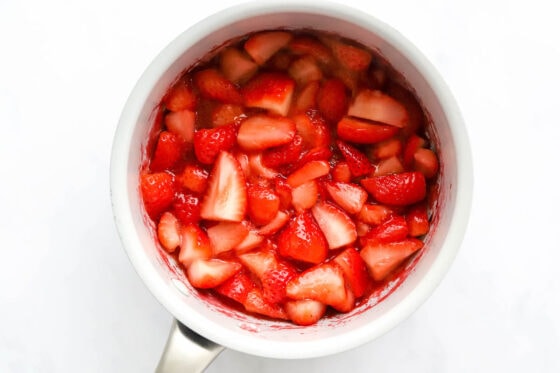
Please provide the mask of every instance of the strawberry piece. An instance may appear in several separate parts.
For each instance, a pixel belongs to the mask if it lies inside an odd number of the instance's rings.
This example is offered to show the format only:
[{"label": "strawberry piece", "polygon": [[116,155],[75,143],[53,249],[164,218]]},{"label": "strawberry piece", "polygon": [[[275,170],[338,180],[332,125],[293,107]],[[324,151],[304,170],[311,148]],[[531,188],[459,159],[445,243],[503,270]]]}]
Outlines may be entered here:
[{"label": "strawberry piece", "polygon": [[380,160],[376,166],[375,164],[375,169],[372,176],[380,176],[392,174],[396,174],[401,173],[405,171],[405,169],[401,162],[397,156],[394,156]]},{"label": "strawberry piece", "polygon": [[357,93],[353,101],[350,105],[348,111],[348,115],[383,123],[397,127],[402,128],[407,125],[409,118],[405,107],[400,102],[378,90],[372,90],[364,89]]},{"label": "strawberry piece", "polygon": [[263,226],[259,229],[259,234],[266,236],[272,235],[279,231],[290,219],[290,214],[283,211],[278,211],[277,215],[267,224]]},{"label": "strawberry piece", "polygon": [[284,210],[288,209],[291,205],[292,193],[292,188],[288,185],[284,179],[277,177],[274,181],[274,188],[280,199],[280,210]]},{"label": "strawberry piece", "polygon": [[329,45],[333,53],[336,58],[344,67],[353,71],[364,71],[368,68],[370,64],[372,59],[372,55],[367,51],[361,48],[342,42],[333,40]]},{"label": "strawberry piece", "polygon": [[312,56],[306,55],[292,62],[288,70],[289,75],[295,80],[298,86],[303,86],[313,81],[319,81],[323,78],[323,74],[321,69],[318,65],[316,60]]},{"label": "strawberry piece", "polygon": [[209,178],[207,191],[201,206],[201,216],[203,219],[223,221],[241,221],[245,215],[247,199],[245,180],[241,169],[236,159],[229,152],[221,152],[218,157]]},{"label": "strawberry piece", "polygon": [[330,145],[331,137],[329,129],[323,117],[317,112],[310,113],[304,113],[298,114],[293,117],[296,127],[297,132],[302,138],[304,147],[309,149],[322,148],[326,148]]},{"label": "strawberry piece", "polygon": [[416,203],[424,199],[426,195],[426,182],[422,173],[416,171],[414,172],[405,172],[401,173],[362,179],[361,184],[378,202],[389,205],[400,206],[404,206]]},{"label": "strawberry piece", "polygon": [[262,282],[264,277],[265,273],[278,267],[279,263],[278,258],[274,251],[270,250],[262,249],[261,250],[245,253],[238,256],[239,259],[244,266]]},{"label": "strawberry piece", "polygon": [[234,83],[243,83],[250,79],[258,70],[258,65],[248,56],[236,48],[229,47],[222,51],[220,55],[220,69],[225,78]]},{"label": "strawberry piece", "polygon": [[316,98],[320,87],[320,82],[316,81],[311,81],[303,87],[296,96],[292,105],[292,113],[294,114],[303,113],[311,109],[316,108],[317,104]]},{"label": "strawberry piece", "polygon": [[335,78],[329,79],[323,82],[317,94],[317,104],[320,111],[329,122],[336,123],[346,114],[348,107],[348,98],[346,90],[346,87],[343,82],[338,79]]},{"label": "strawberry piece", "polygon": [[407,222],[403,216],[399,215],[394,215],[383,222],[379,225],[372,229],[365,238],[368,239],[372,238],[382,243],[386,242],[399,241],[404,239],[408,236],[409,232]]},{"label": "strawberry piece", "polygon": [[332,177],[334,181],[341,182],[349,183],[350,182],[352,178],[352,174],[349,167],[348,163],[344,161],[338,161],[334,166],[332,172]]},{"label": "strawberry piece", "polygon": [[273,148],[268,149],[263,152],[262,158],[262,162],[266,167],[277,168],[287,165],[293,164],[299,160],[302,155],[303,151],[303,140],[301,136],[295,135],[291,142],[281,146]]},{"label": "strawberry piece", "polygon": [[289,43],[288,47],[293,54],[298,55],[309,55],[315,58],[319,62],[324,65],[331,65],[333,61],[333,56],[329,48],[322,43],[317,39],[306,36],[300,36],[295,38]]},{"label": "strawberry piece", "polygon": [[408,227],[409,235],[413,237],[417,237],[422,236],[428,233],[429,229],[429,221],[427,212],[427,208],[425,204],[417,204],[411,208],[408,212],[406,216],[406,220]]},{"label": "strawberry piece", "polygon": [[387,125],[370,122],[350,117],[343,117],[337,124],[337,133],[338,137],[346,141],[361,144],[372,144],[391,138],[399,131],[398,127]]},{"label": "strawberry piece", "polygon": [[193,80],[200,93],[201,96],[208,99],[219,101],[225,103],[242,104],[243,99],[236,86],[221,74],[217,69],[210,68],[194,73]]},{"label": "strawberry piece", "polygon": [[211,116],[212,127],[218,127],[227,125],[232,124],[238,125],[244,118],[243,106],[232,104],[220,104],[212,111]]},{"label": "strawberry piece", "polygon": [[248,156],[249,168],[251,176],[256,176],[257,178],[272,179],[276,178],[278,176],[278,172],[268,167],[263,164],[263,153],[253,153]]},{"label": "strawberry piece", "polygon": [[306,326],[314,324],[322,318],[326,311],[326,305],[318,301],[307,299],[302,299],[304,300],[287,301],[284,305],[288,318],[297,325]]},{"label": "strawberry piece", "polygon": [[294,188],[302,184],[317,178],[327,175],[330,171],[330,167],[328,162],[320,160],[315,160],[306,163],[301,167],[289,175],[287,179],[287,184]]},{"label": "strawberry piece", "polygon": [[216,256],[233,249],[241,243],[245,239],[249,232],[248,225],[244,222],[221,222],[208,228],[207,233],[209,239],[213,250],[213,255]]},{"label": "strawberry piece", "polygon": [[408,135],[418,133],[420,129],[424,126],[425,122],[423,109],[415,95],[407,89],[400,85],[394,82],[389,82],[386,90],[387,94],[394,98],[405,107],[409,117],[408,123],[403,130],[404,135]]},{"label": "strawberry piece", "polygon": [[325,184],[328,193],[334,202],[350,214],[355,214],[360,212],[367,199],[368,195],[364,189],[358,185],[352,183],[336,182],[328,182]]},{"label": "strawberry piece", "polygon": [[385,243],[377,242],[373,240],[369,241],[361,251],[360,254],[364,261],[372,278],[377,281],[383,280],[398,267],[411,255],[423,247],[423,242],[414,238],[410,238],[400,241]]},{"label": "strawberry piece", "polygon": [[327,242],[323,233],[317,223],[309,212],[304,212],[299,214],[292,220],[288,224],[280,233],[278,239],[278,251],[281,256],[299,261],[316,264],[322,262],[326,259],[328,249]]},{"label": "strawberry piece", "polygon": [[180,193],[176,195],[175,200],[172,205],[172,209],[174,214],[179,220],[181,224],[185,225],[191,223],[197,223],[200,219],[200,201],[198,197],[188,193]]},{"label": "strawberry piece", "polygon": [[421,137],[417,135],[411,135],[408,139],[405,146],[403,154],[403,158],[404,162],[407,167],[412,167],[414,160],[414,155],[418,149],[423,148],[426,144],[426,140]]},{"label": "strawberry piece", "polygon": [[154,154],[150,163],[150,170],[153,172],[159,172],[172,169],[175,165],[182,157],[183,149],[181,141],[176,135],[168,131],[162,131],[159,135]]},{"label": "strawberry piece", "polygon": [[340,266],[343,271],[345,279],[347,282],[354,295],[358,298],[364,295],[369,285],[370,281],[366,265],[359,253],[355,248],[347,248],[333,259],[334,263]]},{"label": "strawberry piece", "polygon": [[393,211],[389,208],[385,206],[376,204],[369,204],[365,203],[358,215],[358,219],[362,222],[367,224],[378,225],[380,224],[392,215]]},{"label": "strawberry piece", "polygon": [[218,259],[211,259],[207,260],[201,259],[197,259],[191,263],[191,264],[187,269],[187,277],[192,286],[196,288],[207,289],[216,287],[232,276],[242,268],[241,264],[236,262],[225,261]]},{"label": "strawberry piece", "polygon": [[224,151],[228,151],[235,145],[236,139],[236,129],[234,124],[215,128],[197,130],[194,135],[194,149],[196,158],[203,164],[213,164],[220,152]]},{"label": "strawberry piece", "polygon": [[236,253],[239,254],[249,251],[260,246],[263,242],[265,238],[264,236],[260,235],[258,231],[254,229],[250,229],[247,235],[235,248]]},{"label": "strawberry piece", "polygon": [[272,303],[279,303],[283,301],[286,295],[286,283],[298,274],[295,268],[287,263],[283,262],[279,262],[277,266],[264,272],[261,279],[263,296],[266,301]]},{"label": "strawberry piece", "polygon": [[210,241],[205,232],[196,224],[190,224],[181,228],[181,245],[178,259],[185,267],[189,267],[192,262],[199,259],[210,259],[212,256],[212,249]]},{"label": "strawberry piece", "polygon": [[157,228],[157,233],[158,239],[161,244],[166,251],[170,253],[174,252],[181,242],[181,238],[179,232],[179,223],[176,217],[170,212],[166,211],[162,215],[158,223]]},{"label": "strawberry piece", "polygon": [[179,111],[167,113],[164,119],[165,124],[168,130],[172,133],[179,137],[183,142],[192,143],[194,135],[195,119],[195,113],[188,109]]},{"label": "strawberry piece", "polygon": [[196,106],[196,96],[190,87],[189,87],[184,80],[181,80],[173,86],[164,100],[165,107],[172,112],[176,112],[184,110],[194,110]]},{"label": "strawberry piece", "polygon": [[253,35],[245,42],[244,47],[245,50],[257,64],[262,65],[271,57],[282,48],[288,44],[293,37],[291,33],[283,31],[269,31],[265,32],[261,32]]},{"label": "strawberry piece", "polygon": [[258,288],[254,288],[248,293],[246,298],[244,304],[246,311],[254,313],[261,315],[267,316],[274,319],[287,319],[287,316],[284,310],[280,305],[271,303],[266,301],[263,296],[262,292]]},{"label": "strawberry piece", "polygon": [[279,197],[271,188],[253,184],[248,186],[247,190],[248,210],[249,216],[252,222],[257,225],[265,225],[274,219],[279,211],[280,201]]},{"label": "strawberry piece", "polygon": [[158,172],[160,173],[147,174],[145,173],[141,174],[140,181],[140,187],[145,209],[148,214],[152,219],[157,220],[161,213],[168,209],[174,200],[176,191],[175,188],[175,181],[173,175],[165,172]]},{"label": "strawberry piece", "polygon": [[202,193],[206,190],[208,181],[208,172],[201,167],[195,164],[187,164],[182,172],[178,177],[179,183],[185,188],[193,192],[198,193]]},{"label": "strawberry piece", "polygon": [[432,150],[425,148],[418,148],[414,154],[414,169],[422,173],[426,178],[430,178],[434,177],[437,173],[439,167],[438,163],[438,159],[436,155]]},{"label": "strawberry piece", "polygon": [[366,155],[364,154],[356,148],[342,141],[338,140],[336,142],[337,146],[346,162],[347,162],[350,169],[351,174],[356,177],[367,175],[371,173],[373,169],[373,167],[370,162]]},{"label": "strawberry piece", "polygon": [[276,117],[265,115],[254,115],[244,120],[240,125],[237,137],[237,142],[243,149],[251,151],[258,151],[287,144],[292,141],[295,135],[296,129],[295,123],[291,119],[283,117]]},{"label": "strawberry piece", "polygon": [[287,116],[291,103],[295,87],[295,81],[286,75],[281,73],[261,73],[252,79],[242,88],[241,92],[243,96],[244,102],[247,107],[264,109],[274,114],[282,116]]},{"label": "strawberry piece", "polygon": [[394,138],[390,138],[390,139],[380,142],[374,145],[369,153],[373,158],[378,159],[384,159],[400,155],[403,149],[402,142],[398,139]]},{"label": "strawberry piece", "polygon": [[294,208],[298,213],[311,208],[316,202],[318,198],[318,185],[316,180],[311,180],[300,185],[292,189],[292,204]]},{"label": "strawberry piece", "polygon": [[226,280],[216,288],[217,292],[225,296],[242,304],[244,304],[250,291],[252,291],[255,287],[255,285],[245,270],[241,269],[231,277]]},{"label": "strawberry piece", "polygon": [[336,249],[353,243],[357,238],[357,234],[355,224],[349,216],[336,206],[327,202],[319,202],[311,209],[313,216],[328,242],[329,249]]}]

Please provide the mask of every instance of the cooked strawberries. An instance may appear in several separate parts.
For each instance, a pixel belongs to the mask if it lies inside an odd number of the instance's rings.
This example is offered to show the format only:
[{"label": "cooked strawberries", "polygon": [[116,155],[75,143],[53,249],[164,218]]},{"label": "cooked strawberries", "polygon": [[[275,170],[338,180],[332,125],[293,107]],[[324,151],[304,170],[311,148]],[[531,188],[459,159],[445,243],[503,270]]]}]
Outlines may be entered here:
[{"label": "cooked strawberries", "polygon": [[427,195],[439,178],[438,144],[432,143],[425,127],[427,121],[413,93],[406,90],[396,72],[373,51],[358,44],[335,36],[306,31],[271,30],[255,33],[225,46],[181,76],[165,96],[147,147],[149,159],[141,171],[140,190],[147,215],[153,220],[157,238],[163,250],[182,265],[189,284],[234,303],[253,316],[288,321],[301,326],[314,324],[327,314],[349,312],[391,281],[395,281],[423,247],[423,237],[430,234],[433,207]]}]

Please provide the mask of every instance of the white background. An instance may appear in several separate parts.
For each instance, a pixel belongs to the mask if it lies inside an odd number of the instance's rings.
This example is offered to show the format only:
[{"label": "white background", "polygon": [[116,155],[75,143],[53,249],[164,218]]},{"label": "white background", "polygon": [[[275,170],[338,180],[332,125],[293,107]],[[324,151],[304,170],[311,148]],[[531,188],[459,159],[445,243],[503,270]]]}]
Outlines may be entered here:
[{"label": "white background", "polygon": [[[112,220],[109,192],[109,162],[112,138],[121,110],[137,78],[163,47],[188,26],[237,1],[130,1],[0,0],[0,372],[151,372],[158,361],[172,318],[145,288],[122,249]],[[528,372],[560,372],[560,282],[558,274],[560,217],[559,147],[560,141],[560,25],[554,0],[513,1],[481,0],[457,1],[343,1],[388,22],[416,44],[438,68],[456,96],[468,127],[474,156],[475,184],[472,218],[461,250],[450,272],[431,298],[408,320],[378,340],[351,351],[327,358],[293,361],[263,359],[225,350],[207,372]]]}]

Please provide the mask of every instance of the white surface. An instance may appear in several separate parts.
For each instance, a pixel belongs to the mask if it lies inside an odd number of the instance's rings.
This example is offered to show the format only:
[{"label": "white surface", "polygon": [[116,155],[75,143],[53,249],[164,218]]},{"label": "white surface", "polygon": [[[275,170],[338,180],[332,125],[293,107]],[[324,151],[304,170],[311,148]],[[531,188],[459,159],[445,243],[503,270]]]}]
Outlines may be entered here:
[{"label": "white surface", "polygon": [[[148,4],[102,0],[95,2],[0,0],[0,170],[0,372],[151,372],[156,367],[172,317],[153,299],[133,270],[119,243],[112,219],[109,197],[108,170],[111,142],[120,111],[134,83],[151,60],[175,35],[209,14],[237,1],[200,2],[195,6],[186,1],[161,1]],[[557,90],[560,83],[560,27],[553,1],[392,1],[363,2],[347,0],[343,2],[373,14],[398,29],[425,53],[447,80],[463,111],[473,147],[476,186],[471,223],[461,251],[447,278],[428,301],[410,319],[380,339],[352,351],[321,359],[290,361],[268,360],[225,350],[207,372],[464,372],[497,371],[520,372],[556,372],[560,370],[560,284],[557,268],[560,257],[558,233],[560,205],[557,150],[560,137]]]}]

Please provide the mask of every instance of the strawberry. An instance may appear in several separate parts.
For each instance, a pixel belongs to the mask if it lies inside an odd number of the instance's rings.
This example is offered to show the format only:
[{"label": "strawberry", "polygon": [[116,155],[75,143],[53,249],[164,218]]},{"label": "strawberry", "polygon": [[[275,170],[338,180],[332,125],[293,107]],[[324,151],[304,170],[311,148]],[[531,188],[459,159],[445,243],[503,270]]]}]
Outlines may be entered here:
[{"label": "strawberry", "polygon": [[426,178],[430,178],[434,177],[437,173],[439,167],[438,163],[438,159],[436,155],[432,150],[425,148],[418,148],[414,154],[414,169],[421,172]]},{"label": "strawberry", "polygon": [[288,72],[291,78],[294,79],[298,86],[303,86],[313,81],[319,81],[323,78],[323,74],[321,69],[318,65],[316,60],[312,56],[306,55],[302,57],[295,60],[291,63],[289,67]]},{"label": "strawberry", "polygon": [[279,262],[277,266],[264,272],[261,280],[262,286],[263,296],[265,300],[271,303],[278,303],[283,301],[286,295],[286,285],[289,280],[297,275],[297,272],[295,268],[287,263],[283,262]]},{"label": "strawberry", "polygon": [[293,54],[298,55],[308,55],[313,57],[320,63],[324,65],[332,65],[333,56],[329,48],[322,43],[318,40],[314,38],[306,36],[298,36],[290,41],[288,48]]},{"label": "strawberry", "polygon": [[409,235],[413,237],[417,237],[422,236],[428,233],[429,229],[429,221],[427,212],[427,208],[425,204],[417,204],[411,208],[408,212],[406,216],[406,220],[408,227]]},{"label": "strawberry", "polygon": [[283,309],[280,305],[271,303],[265,300],[262,293],[260,289],[254,288],[248,293],[246,298],[244,304],[246,311],[254,313],[261,315],[267,316],[274,319],[287,319],[287,315]]},{"label": "strawberry", "polygon": [[187,268],[194,260],[201,259],[210,259],[212,255],[212,249],[210,241],[205,232],[196,224],[190,224],[181,228],[181,246],[178,258],[181,263]]},{"label": "strawberry", "polygon": [[300,135],[295,135],[291,142],[281,146],[273,148],[268,149],[263,152],[262,158],[262,162],[266,167],[277,168],[287,165],[293,164],[299,160],[303,152],[303,141]]},{"label": "strawberry", "polygon": [[239,105],[231,104],[221,104],[217,105],[211,113],[211,119],[212,127],[218,127],[227,125],[234,124],[238,125],[245,117],[243,107]]},{"label": "strawberry", "polygon": [[248,213],[252,222],[257,225],[265,225],[274,219],[278,212],[280,204],[280,200],[278,195],[271,188],[257,185],[255,184],[250,184],[247,189]]},{"label": "strawberry", "polygon": [[400,102],[380,91],[364,89],[358,92],[353,100],[350,104],[348,111],[348,115],[377,122],[379,122],[401,128],[407,125],[409,118],[405,107]]},{"label": "strawberry", "polygon": [[281,73],[261,73],[249,81],[241,90],[245,106],[252,108],[258,108],[267,110],[272,114],[283,116],[287,116],[291,103],[295,87],[295,81],[286,75]]},{"label": "strawberry", "polygon": [[251,250],[260,246],[264,242],[265,237],[259,234],[258,230],[250,228],[247,235],[235,248],[236,253],[240,254]]},{"label": "strawberry", "polygon": [[364,261],[372,278],[377,281],[381,281],[387,277],[392,272],[407,258],[423,246],[423,242],[414,238],[410,238],[400,241],[385,243],[381,243],[371,239],[361,251],[360,254]]},{"label": "strawberry", "polygon": [[273,179],[278,176],[278,172],[273,169],[268,167],[263,164],[263,153],[253,153],[248,156],[248,160],[250,175],[257,178],[269,179]]},{"label": "strawberry", "polygon": [[195,121],[195,113],[189,109],[185,109],[180,111],[170,112],[165,115],[164,121],[166,126],[169,131],[177,136],[184,142],[190,143],[193,141]]},{"label": "strawberry", "polygon": [[399,131],[398,127],[371,122],[347,116],[341,119],[337,124],[337,134],[339,138],[353,143],[364,144],[372,144],[391,138]]},{"label": "strawberry", "polygon": [[336,142],[337,146],[346,162],[347,162],[350,169],[351,174],[356,177],[367,175],[371,173],[373,168],[367,156],[360,151],[356,148],[342,141],[338,140]]},{"label": "strawberry", "polygon": [[207,289],[216,287],[232,276],[242,268],[241,264],[236,262],[225,261],[218,259],[211,259],[207,260],[203,259],[197,259],[191,263],[191,264],[187,269],[187,277],[192,286],[196,288]]},{"label": "strawberry", "polygon": [[394,98],[405,107],[409,118],[406,126],[403,130],[404,135],[408,135],[416,133],[424,126],[425,119],[423,110],[418,100],[413,93],[399,84],[390,81],[386,90],[387,94]]},{"label": "strawberry", "polygon": [[194,134],[194,149],[197,160],[204,164],[213,164],[220,152],[224,151],[228,151],[235,145],[236,139],[236,129],[234,124],[215,128],[197,130]]},{"label": "strawberry", "polygon": [[318,185],[316,180],[311,180],[300,185],[292,189],[292,203],[297,213],[304,211],[302,210],[310,209],[316,202],[318,198]]},{"label": "strawberry", "polygon": [[158,239],[161,244],[166,251],[170,253],[174,252],[176,248],[181,244],[181,238],[179,232],[179,223],[176,217],[170,212],[166,211],[162,215],[158,223],[157,228],[157,233]]},{"label": "strawberry", "polygon": [[171,169],[174,167],[181,158],[183,153],[183,147],[180,138],[174,134],[168,131],[162,131],[159,135],[155,150],[150,165],[150,170],[153,172],[159,172]]},{"label": "strawberry", "polygon": [[150,217],[155,220],[173,203],[176,191],[175,188],[175,181],[173,175],[164,172],[150,174],[146,173],[142,173],[140,177],[140,187],[145,209]]},{"label": "strawberry", "polygon": [[355,225],[351,218],[344,212],[334,205],[328,202],[318,202],[311,209],[313,216],[324,235],[328,243],[329,249],[336,249],[353,243],[357,238],[357,234]]},{"label": "strawberry", "polygon": [[279,263],[278,258],[274,251],[262,249],[261,250],[245,253],[238,256],[239,259],[244,266],[262,282],[265,274],[267,272],[278,267]]},{"label": "strawberry", "polygon": [[382,243],[387,242],[398,241],[406,238],[409,232],[407,222],[403,216],[399,215],[394,215],[383,222],[379,225],[375,227],[370,231],[366,237],[366,239],[372,238]]},{"label": "strawberry", "polygon": [[294,188],[302,184],[317,178],[324,176],[328,174],[330,170],[330,166],[328,162],[321,160],[315,160],[306,163],[300,168],[290,174],[287,179],[287,184]]},{"label": "strawberry", "polygon": [[326,259],[328,248],[326,239],[319,226],[312,216],[309,212],[302,212],[293,219],[288,224],[280,233],[278,239],[278,251],[283,257],[314,264],[321,263]]},{"label": "strawberry", "polygon": [[200,219],[200,210],[201,210],[199,197],[188,193],[180,193],[176,195],[175,200],[172,205],[172,210],[174,214],[183,225],[191,223],[197,223]]},{"label": "strawberry", "polygon": [[317,104],[316,98],[320,87],[320,82],[316,81],[310,81],[309,83],[302,87],[298,93],[293,101],[292,106],[292,114],[296,114],[303,113],[309,110],[316,108]]},{"label": "strawberry", "polygon": [[287,301],[284,305],[285,310],[289,319],[297,325],[306,326],[314,324],[323,317],[326,311],[326,305],[318,301],[307,299],[297,300]]},{"label": "strawberry", "polygon": [[362,179],[361,184],[378,202],[389,205],[400,206],[404,206],[416,203],[424,199],[426,195],[426,182],[422,173],[416,171],[414,172],[405,172],[401,173]]},{"label": "strawberry", "polygon": [[334,202],[350,214],[356,214],[361,210],[367,199],[368,195],[364,189],[358,185],[351,183],[338,182],[334,181],[335,182],[328,182],[325,184],[328,193]]},{"label": "strawberry", "polygon": [[370,204],[366,203],[363,206],[357,217],[362,222],[367,224],[378,225],[390,217],[393,213],[391,209],[386,206],[377,204]]},{"label": "strawberry", "polygon": [[344,161],[338,161],[334,166],[332,172],[332,177],[334,181],[341,182],[349,183],[351,181],[352,177],[352,176],[348,163]]},{"label": "strawberry", "polygon": [[369,66],[373,56],[367,51],[361,48],[336,40],[332,40],[328,44],[337,60],[346,68],[353,71],[365,71]]},{"label": "strawberry", "polygon": [[257,64],[262,65],[271,57],[282,48],[288,44],[292,38],[292,34],[285,31],[267,31],[254,34],[244,43],[244,49],[252,58]]},{"label": "strawberry", "polygon": [[248,56],[237,48],[230,47],[223,50],[220,54],[220,69],[225,78],[234,83],[241,83],[245,82],[253,76],[258,71],[258,65]]},{"label": "strawberry", "polygon": [[380,176],[392,174],[396,174],[404,172],[405,170],[400,160],[396,155],[391,157],[380,160],[375,166],[375,169],[372,176]]},{"label": "strawberry", "polygon": [[216,256],[233,249],[241,243],[245,239],[249,232],[248,225],[244,222],[219,222],[219,223],[208,228],[207,233],[209,239],[213,250],[213,255]]},{"label": "strawberry", "polygon": [[274,181],[274,188],[279,197],[280,201],[280,209],[284,210],[288,209],[291,205],[292,195],[292,189],[283,178],[277,177]]},{"label": "strawberry", "polygon": [[309,163],[318,161],[329,162],[333,154],[330,148],[324,147],[316,147],[318,148],[313,148],[304,153],[300,159],[290,167],[285,172],[292,173],[305,166]]},{"label": "strawberry", "polygon": [[333,260],[342,270],[344,274],[344,277],[354,295],[358,298],[364,295],[368,287],[370,282],[366,266],[358,251],[354,248],[346,248],[343,252],[336,256]]},{"label": "strawberry", "polygon": [[383,159],[392,157],[400,155],[402,151],[403,146],[401,140],[394,138],[389,139],[385,140],[374,145],[369,153],[372,158],[377,159]]},{"label": "strawberry", "polygon": [[169,110],[174,112],[178,111],[187,110],[194,110],[196,106],[196,96],[190,87],[186,83],[184,80],[179,80],[171,89],[168,94],[164,99],[165,107]]},{"label": "strawberry", "polygon": [[304,147],[308,149],[322,148],[326,148],[330,145],[331,137],[329,129],[323,117],[317,112],[311,112],[307,113],[302,113],[294,115],[293,119],[295,123],[297,132],[302,138]]},{"label": "strawberry", "polygon": [[195,164],[187,164],[181,173],[178,178],[179,183],[185,188],[193,192],[198,193],[202,193],[206,190],[207,186],[208,178],[208,172],[203,168]]},{"label": "strawberry", "polygon": [[291,119],[284,117],[275,117],[267,115],[259,114],[250,117],[244,120],[240,125],[237,137],[237,141],[242,149],[252,151],[258,151],[287,144],[292,141],[295,135],[296,129],[295,123]]},{"label": "strawberry", "polygon": [[193,77],[194,84],[198,89],[201,96],[208,99],[225,103],[242,104],[243,99],[236,86],[221,74],[218,70],[211,68],[203,70],[201,70],[195,73]]},{"label": "strawberry", "polygon": [[245,180],[241,169],[236,159],[229,152],[221,152],[218,157],[210,174],[208,184],[208,188],[201,206],[201,217],[204,219],[222,221],[241,221],[245,214],[247,201]]},{"label": "strawberry", "polygon": [[258,232],[263,236],[267,236],[272,235],[279,231],[288,221],[291,215],[283,211],[278,211],[277,215],[267,224],[261,227]]},{"label": "strawberry", "polygon": [[426,140],[418,135],[411,135],[407,140],[404,148],[403,157],[404,162],[405,166],[409,167],[413,166],[414,159],[414,155],[418,149],[423,148],[426,144]]},{"label": "strawberry", "polygon": [[223,295],[242,304],[245,303],[247,296],[255,287],[255,285],[245,270],[242,269],[237,272],[231,277],[227,279],[219,285],[216,289],[218,293]]},{"label": "strawberry", "polygon": [[317,104],[320,111],[324,116],[326,120],[336,124],[346,113],[348,108],[348,97],[344,83],[338,79],[332,78],[323,82],[317,94]]}]

